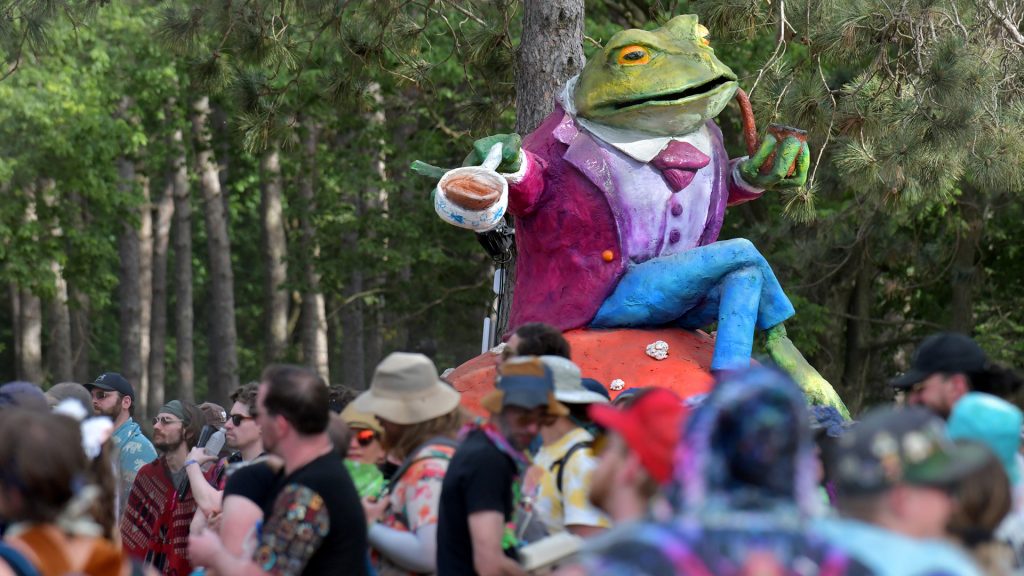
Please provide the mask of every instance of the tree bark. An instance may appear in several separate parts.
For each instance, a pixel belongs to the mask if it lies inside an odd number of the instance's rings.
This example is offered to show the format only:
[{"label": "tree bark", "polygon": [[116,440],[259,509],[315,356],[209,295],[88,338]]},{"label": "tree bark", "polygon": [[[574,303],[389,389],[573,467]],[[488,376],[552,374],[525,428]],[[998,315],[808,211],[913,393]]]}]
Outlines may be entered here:
[{"label": "tree bark", "polygon": [[313,217],[316,211],[316,189],[317,171],[316,156],[320,127],[315,121],[307,120],[303,122],[305,130],[302,143],[303,161],[303,175],[300,180],[299,192],[300,208],[300,222],[303,250],[303,273],[304,287],[302,295],[302,321],[301,336],[304,362],[329,382],[329,359],[327,347],[327,327],[324,297],[320,287],[320,275],[316,268],[320,252]]},{"label": "tree bark", "polygon": [[153,228],[152,209],[149,177],[139,174],[137,181],[141,195],[141,206],[139,212],[139,243],[140,319],[140,352],[141,370],[138,387],[136,391],[140,400],[140,414],[148,416],[151,408],[155,409],[160,406],[149,403],[151,396],[149,374],[149,360],[151,349],[151,330],[153,278]]},{"label": "tree bark", "polygon": [[265,280],[265,328],[264,359],[267,364],[281,360],[287,347],[288,331],[288,311],[289,295],[284,286],[287,279],[287,242],[284,223],[283,193],[279,148],[276,142],[262,154],[260,165],[261,189],[261,214],[263,233]]},{"label": "tree bark", "polygon": [[[49,344],[46,356],[51,383],[70,381],[73,377],[71,347],[71,337],[70,316],[68,304],[68,287],[64,275],[63,266],[56,260],[52,260],[50,266],[54,282],[53,296],[46,301],[47,324],[50,328],[49,333]],[[56,182],[51,178],[40,178],[38,190],[41,200],[51,213],[58,201],[55,190]],[[52,220],[50,235],[59,241],[63,234],[61,223],[55,216],[51,216]]]},{"label": "tree bark", "polygon": [[[172,220],[174,215],[174,197],[175,181],[178,168],[173,157],[167,167],[167,174],[161,195],[156,204],[152,256],[152,290],[150,336],[151,351],[148,358],[149,388],[149,405],[155,407],[162,406],[165,401],[166,377],[167,302],[168,298],[167,285],[168,250]],[[173,119],[173,101],[166,106],[168,120]],[[168,137],[168,148],[174,151],[175,145],[173,131]],[[180,128],[176,131],[180,140]]]},{"label": "tree bark", "polygon": [[63,270],[59,263],[55,261],[50,264],[55,280],[55,295],[48,303],[49,324],[51,325],[49,363],[51,378],[54,383],[72,381],[74,377],[73,368],[71,336],[71,321],[68,303],[68,287],[63,275]]},{"label": "tree bark", "polygon": [[209,97],[201,96],[192,103],[192,133],[196,154],[197,170],[204,199],[210,279],[209,333],[211,342],[208,399],[221,404],[225,403],[229,392],[238,386],[237,351],[237,340],[230,241],[228,235],[226,214],[216,160],[213,152],[208,118],[210,114]]},{"label": "tree bark", "polygon": [[[80,383],[91,382],[95,376],[91,372],[89,361],[90,343],[90,321],[91,303],[88,295],[73,282],[69,284],[70,312],[70,327],[71,353],[73,368],[73,380]],[[71,202],[78,208],[71,215],[71,225],[78,229],[82,229],[91,224],[88,203],[82,195],[74,191],[70,195]]]},{"label": "tree bark", "polygon": [[[120,262],[118,299],[120,324],[119,337],[121,356],[121,373],[132,386],[139,389],[142,372],[141,341],[140,252],[139,232],[130,217],[122,223],[118,244],[118,249]],[[117,161],[119,193],[126,198],[132,196],[135,183],[135,166],[133,160],[121,155]],[[137,395],[137,401],[142,408],[141,413],[145,413],[145,396]]]},{"label": "tree bark", "polygon": [[951,310],[950,329],[970,335],[974,328],[973,303],[979,275],[977,262],[984,227],[983,212],[983,193],[971,184],[961,182],[962,195],[957,199],[964,228],[959,240],[950,273],[951,277],[950,282],[952,291],[950,306]]},{"label": "tree bark", "polygon": [[556,97],[566,81],[581,70],[585,62],[582,48],[584,24],[584,0],[524,0],[523,30],[516,61],[516,131],[524,135],[534,130],[553,109]]},{"label": "tree bark", "polygon": [[95,376],[91,372],[89,359],[90,343],[90,321],[91,303],[88,295],[72,285],[70,291],[71,301],[73,305],[70,311],[71,344],[72,348],[73,378],[75,382],[84,383],[91,382]]},{"label": "tree bark", "polygon": [[[356,390],[363,390],[366,386],[366,350],[364,305],[361,298],[357,297],[341,309],[340,316],[342,361],[344,367],[341,380],[344,385]],[[361,270],[353,269],[343,293],[345,301],[364,290],[364,278]]]},{"label": "tree bark", "polygon": [[20,346],[18,368],[17,375],[18,379],[41,385],[45,376],[43,368],[42,343],[42,314],[40,298],[26,289],[20,289],[18,297],[18,308],[19,314],[18,321]]},{"label": "tree bark", "polygon": [[[175,310],[176,368],[178,384],[177,398],[191,402],[195,401],[194,382],[194,350],[193,333],[194,327],[192,253],[192,231],[190,189],[182,128],[176,128],[171,135],[171,143],[173,170],[174,223],[175,279]],[[170,107],[176,111],[173,101]]]},{"label": "tree bark", "polygon": [[[373,111],[366,115],[367,129],[381,135],[381,139],[377,141],[377,152],[372,160],[377,183],[367,188],[367,207],[371,213],[375,213],[385,220],[389,218],[389,192],[387,181],[385,146],[382,137],[386,119],[380,83],[373,82],[367,86],[367,95],[373,103]],[[365,345],[368,367],[375,366],[383,357],[384,343],[386,299],[383,290],[387,282],[387,274],[386,270],[368,280],[370,288],[382,290],[374,297],[374,305],[367,310],[368,330],[365,339]],[[382,260],[387,261],[390,239],[385,235],[375,240],[381,245]]]},{"label": "tree bark", "polygon": [[855,246],[857,267],[853,286],[848,299],[845,335],[845,359],[842,380],[841,396],[847,399],[850,409],[856,412],[864,401],[867,376],[870,366],[871,315],[873,304],[873,285],[875,274],[874,265],[870,257],[868,240],[865,238]]}]

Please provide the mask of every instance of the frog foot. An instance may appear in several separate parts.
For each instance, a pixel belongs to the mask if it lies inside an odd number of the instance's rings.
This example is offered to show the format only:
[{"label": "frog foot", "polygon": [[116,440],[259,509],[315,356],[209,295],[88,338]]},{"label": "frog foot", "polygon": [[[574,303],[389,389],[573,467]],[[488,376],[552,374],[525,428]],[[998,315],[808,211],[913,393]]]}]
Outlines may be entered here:
[{"label": "frog foot", "polygon": [[842,400],[829,382],[813,367],[807,361],[789,338],[783,325],[779,324],[767,330],[766,349],[770,358],[783,370],[788,373],[803,390],[811,404],[835,407],[845,419],[850,419],[849,411]]}]

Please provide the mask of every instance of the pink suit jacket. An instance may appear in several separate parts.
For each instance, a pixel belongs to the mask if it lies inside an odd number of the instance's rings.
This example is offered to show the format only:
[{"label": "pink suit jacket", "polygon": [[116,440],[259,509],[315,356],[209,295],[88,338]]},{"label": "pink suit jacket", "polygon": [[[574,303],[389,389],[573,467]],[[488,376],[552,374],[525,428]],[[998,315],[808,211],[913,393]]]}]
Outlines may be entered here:
[{"label": "pink suit jacket", "polygon": [[[510,179],[509,211],[515,218],[517,252],[516,281],[508,333],[526,322],[546,322],[564,331],[585,326],[593,319],[604,300],[609,296],[632,262],[622,251],[619,226],[606,196],[614,193],[614,176],[602,158],[612,148],[581,128],[560,105],[522,142],[527,170],[519,179]],[[711,166],[714,170],[707,218],[698,245],[703,246],[717,240],[727,205],[735,205],[758,197],[761,191],[734,180],[720,130],[713,121],[708,121],[712,144]],[[681,194],[697,184],[695,179]]]}]

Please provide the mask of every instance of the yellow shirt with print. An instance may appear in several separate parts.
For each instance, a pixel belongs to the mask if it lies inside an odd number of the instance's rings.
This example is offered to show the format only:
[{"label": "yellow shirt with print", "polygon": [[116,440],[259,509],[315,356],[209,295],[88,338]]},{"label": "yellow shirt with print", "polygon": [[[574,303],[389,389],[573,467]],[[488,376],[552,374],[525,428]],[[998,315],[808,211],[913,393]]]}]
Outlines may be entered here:
[{"label": "yellow shirt with print", "polygon": [[551,445],[542,446],[532,461],[535,466],[541,469],[536,498],[536,512],[552,533],[564,531],[566,526],[576,525],[609,528],[612,523],[607,516],[589,502],[591,476],[597,465],[597,460],[589,447],[576,450],[568,462],[563,464],[561,495],[556,486],[558,467],[554,464],[564,458],[572,446],[584,442],[593,442],[593,436],[582,428],[576,428]]}]

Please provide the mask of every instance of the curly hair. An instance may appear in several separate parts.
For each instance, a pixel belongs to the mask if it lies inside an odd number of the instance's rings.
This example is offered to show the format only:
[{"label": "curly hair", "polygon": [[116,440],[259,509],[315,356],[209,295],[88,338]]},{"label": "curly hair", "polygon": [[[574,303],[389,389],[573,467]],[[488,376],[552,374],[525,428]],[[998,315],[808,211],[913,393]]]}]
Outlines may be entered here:
[{"label": "curly hair", "polygon": [[245,405],[251,416],[257,413],[257,398],[259,382],[252,381],[238,387],[228,398],[233,402],[237,402]]}]

